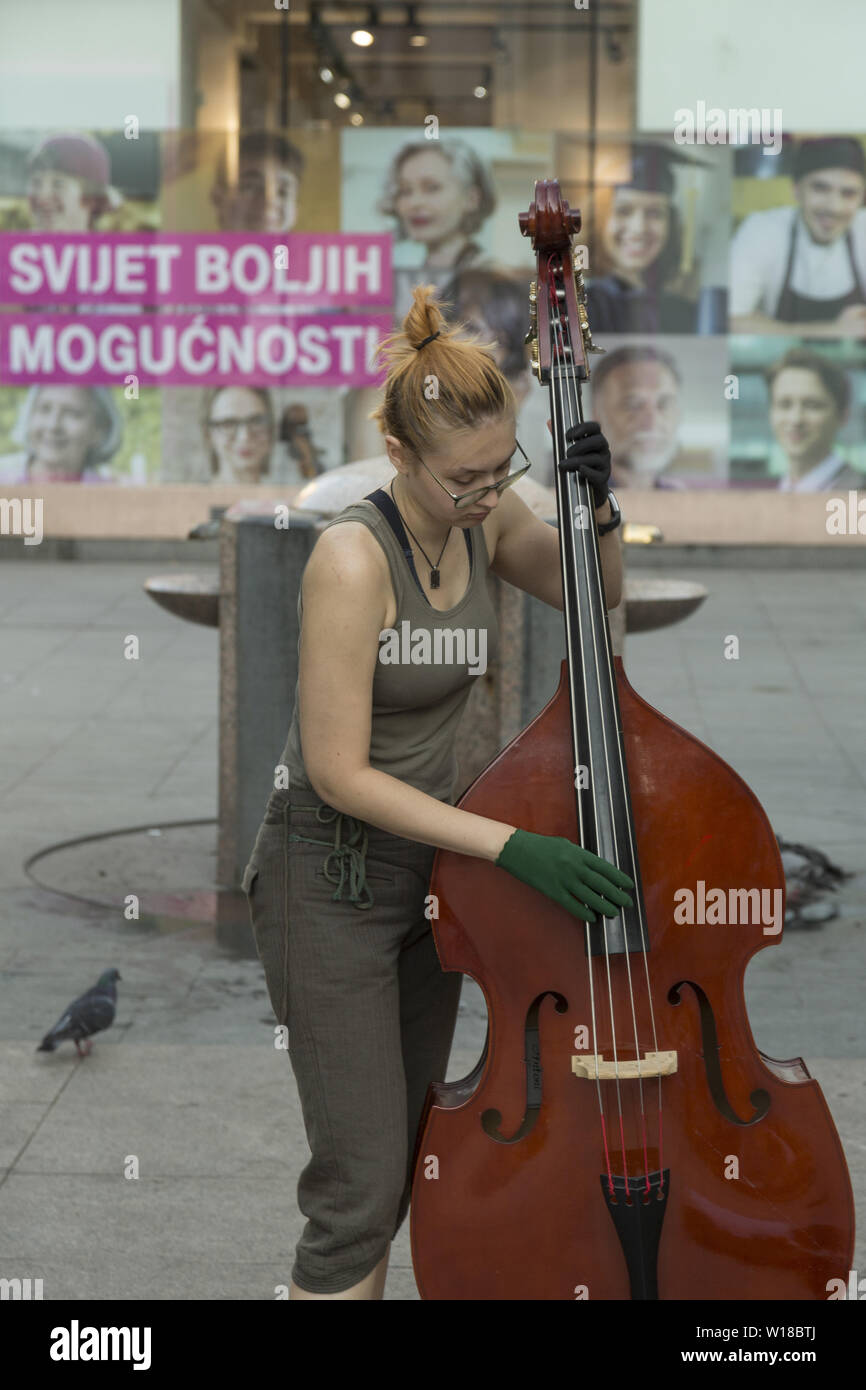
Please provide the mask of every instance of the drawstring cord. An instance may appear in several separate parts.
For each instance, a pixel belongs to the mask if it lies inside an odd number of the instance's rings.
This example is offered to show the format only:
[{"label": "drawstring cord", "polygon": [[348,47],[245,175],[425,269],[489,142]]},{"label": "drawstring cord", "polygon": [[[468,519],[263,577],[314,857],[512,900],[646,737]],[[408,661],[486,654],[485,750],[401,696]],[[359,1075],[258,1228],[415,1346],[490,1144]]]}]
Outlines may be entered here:
[{"label": "drawstring cord", "polygon": [[[323,873],[328,881],[337,885],[331,900],[342,900],[347,874],[349,891],[346,898],[360,909],[368,909],[374,906],[374,900],[366,880],[366,857],[368,837],[362,822],[325,804],[320,804],[316,809],[316,818],[322,825],[337,823],[333,842],[295,834],[287,835],[288,840],[320,845],[331,850],[324,860]],[[366,901],[361,897],[366,893]]]},{"label": "drawstring cord", "polygon": [[[289,833],[289,818],[292,804],[287,799],[282,807],[284,860],[283,977],[283,996],[280,1022],[285,1024],[288,1016],[288,933],[289,911],[289,841],[317,844],[331,850],[324,860],[323,871],[328,881],[337,885],[331,900],[342,900],[347,874],[349,891],[347,898],[357,909],[364,910],[374,907],[374,900],[366,879],[367,832],[357,820],[324,804],[316,806],[316,819],[324,825],[336,823],[334,841],[330,841]],[[348,823],[348,831],[344,842],[344,821]]]}]

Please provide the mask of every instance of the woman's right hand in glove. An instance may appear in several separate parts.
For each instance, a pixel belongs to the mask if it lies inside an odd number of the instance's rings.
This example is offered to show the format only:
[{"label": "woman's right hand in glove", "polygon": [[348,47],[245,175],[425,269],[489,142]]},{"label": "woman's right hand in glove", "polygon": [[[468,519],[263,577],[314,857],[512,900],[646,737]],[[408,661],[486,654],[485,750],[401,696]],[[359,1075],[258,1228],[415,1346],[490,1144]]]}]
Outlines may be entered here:
[{"label": "woman's right hand in glove", "polygon": [[563,837],[542,835],[517,829],[509,838],[494,863],[544,894],[584,921],[595,922],[597,912],[609,917],[616,917],[623,906],[633,906],[633,899],[625,889],[635,890],[633,880],[615,866]]}]

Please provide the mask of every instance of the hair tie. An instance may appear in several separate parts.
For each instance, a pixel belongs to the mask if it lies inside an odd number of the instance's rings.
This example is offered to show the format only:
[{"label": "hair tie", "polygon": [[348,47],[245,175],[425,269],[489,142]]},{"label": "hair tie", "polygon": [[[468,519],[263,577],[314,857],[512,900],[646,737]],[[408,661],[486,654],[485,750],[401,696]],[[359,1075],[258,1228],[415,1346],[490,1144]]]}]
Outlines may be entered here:
[{"label": "hair tie", "polygon": [[441,334],[441,330],[437,330],[436,332],[431,334],[420,343],[415,346],[415,350],[419,350],[431,342]]}]

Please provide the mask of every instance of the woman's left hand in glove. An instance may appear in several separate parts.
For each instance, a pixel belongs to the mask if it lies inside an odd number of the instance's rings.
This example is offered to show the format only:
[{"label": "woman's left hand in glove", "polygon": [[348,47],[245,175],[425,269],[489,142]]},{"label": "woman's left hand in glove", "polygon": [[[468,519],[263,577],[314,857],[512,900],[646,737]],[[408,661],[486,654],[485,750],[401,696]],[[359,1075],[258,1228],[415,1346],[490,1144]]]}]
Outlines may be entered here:
[{"label": "woman's left hand in glove", "polygon": [[608,497],[611,468],[611,455],[608,441],[601,431],[600,423],[593,421],[585,421],[567,429],[565,439],[568,446],[564,457],[558,462],[562,470],[578,472],[591,485],[597,510],[603,506]]}]

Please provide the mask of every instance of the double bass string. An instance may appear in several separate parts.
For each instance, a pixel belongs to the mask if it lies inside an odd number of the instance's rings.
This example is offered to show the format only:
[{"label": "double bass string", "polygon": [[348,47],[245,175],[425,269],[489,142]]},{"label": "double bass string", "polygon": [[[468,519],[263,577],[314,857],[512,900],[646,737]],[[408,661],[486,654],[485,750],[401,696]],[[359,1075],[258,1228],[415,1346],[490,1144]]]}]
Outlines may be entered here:
[{"label": "double bass string", "polygon": [[[630,966],[630,952],[625,952],[637,1059],[645,1170],[649,1191],[649,1168],[643,1083],[640,1066],[641,1057],[635,1008],[634,986]],[[658,1042],[648,962],[648,950],[642,899],[638,892],[636,906],[636,914],[641,936],[641,947],[654,1052],[658,1053]],[[583,530],[583,550],[586,564],[591,559],[595,569],[596,590],[600,595],[603,591],[598,544],[589,542],[588,530]],[[604,641],[606,661],[605,668],[611,688],[613,708],[617,707],[609,631],[602,614],[602,621],[598,626]],[[573,392],[575,411],[578,418],[583,419],[580,407],[580,385],[576,372],[573,349],[565,363],[565,374]],[[659,1073],[657,1080],[659,1159],[659,1171],[663,1170],[662,1139],[662,1078]],[[626,832],[628,839],[630,870],[634,878],[637,859],[631,816],[626,816]],[[627,776],[621,739],[617,735],[615,742],[621,787],[627,786]],[[605,738],[605,762],[609,793],[612,802],[612,792],[608,754],[609,740]],[[619,864],[619,848],[615,821],[612,826]],[[599,669],[598,652],[594,649],[597,674]],[[594,627],[593,640],[595,644],[597,633]],[[566,320],[570,338],[571,327]],[[606,712],[602,709],[603,721]]]},{"label": "double bass string", "polygon": [[[640,1067],[642,1050],[639,1044],[634,989],[630,967],[630,952],[625,951],[637,1060],[645,1171],[649,1191],[649,1171],[643,1081]],[[658,1041],[648,961],[648,949],[642,898],[639,892],[635,906],[641,938],[641,950],[654,1051],[658,1053]],[[599,660],[595,644],[599,629],[605,645],[605,669],[611,690],[613,708],[617,709],[616,690],[608,626],[603,619],[593,630],[594,655],[597,675],[599,671]],[[588,567],[591,558],[595,571],[596,590],[600,595],[603,591],[598,544],[590,541],[587,527],[582,533],[584,560]],[[566,379],[570,382],[574,397],[574,407],[577,418],[583,420],[580,405],[580,385],[576,372],[574,355],[569,344],[570,360],[566,357],[564,362]],[[637,855],[631,817],[626,815],[630,873],[636,878]],[[659,1073],[657,1080],[659,1171],[663,1170],[662,1139],[662,1078]],[[621,739],[617,735],[614,739],[621,787],[627,787],[627,776]],[[610,740],[605,736],[605,765],[610,799],[613,800],[608,750]],[[618,862],[619,856],[616,822],[612,826]],[[572,326],[566,321],[570,338]],[[602,721],[606,712],[602,707]]]},{"label": "double bass string", "polygon": [[[554,320],[559,334],[563,377],[567,387],[572,420],[581,421],[583,417],[580,401],[580,384],[577,377],[575,359],[572,343],[565,340],[565,328],[571,340],[571,326],[558,312]],[[642,1053],[636,1014],[634,985],[630,964],[629,951],[624,950],[633,1033],[638,1072],[638,1093],[647,1192],[650,1188],[646,1132],[646,1113],[641,1061]],[[606,919],[603,919],[606,967],[624,1176],[628,1175],[617,1040],[616,1013],[614,1004]],[[595,593],[601,597],[603,590],[598,548],[589,541],[588,528],[584,526],[580,528],[585,575],[595,571]],[[600,707],[604,771],[608,792],[608,803],[612,808],[614,799],[609,753],[610,731],[607,724],[608,710],[603,700]],[[598,628],[603,625],[603,614],[601,623],[591,623],[592,654],[595,670],[596,687],[601,690],[601,666],[598,648]],[[613,856],[616,863],[622,862],[616,818],[612,814],[610,826],[613,840]],[[586,498],[580,505],[590,506],[588,486],[584,481],[583,488]],[[607,677],[611,680],[610,654],[608,649]],[[580,491],[580,479],[575,479],[577,495],[583,497]],[[597,807],[593,798],[593,810],[598,828]]]},{"label": "double bass string", "polygon": [[[571,338],[571,326],[559,311],[553,277],[550,272],[554,260],[550,257],[548,282],[551,293],[551,319],[557,334],[562,376],[567,386],[572,418],[580,421],[583,417],[580,402],[580,388]],[[646,1184],[646,1192],[650,1190],[645,1101],[641,1062],[642,1058],[635,1004],[635,987],[630,966],[630,953],[626,949],[625,954],[633,1032],[637,1058],[639,1099]],[[628,1177],[616,1037],[616,1031],[606,925],[603,918],[606,964],[620,1127],[623,1151],[624,1177]],[[658,1046],[648,966],[647,947],[641,900],[638,895],[637,907],[654,1049],[658,1053]],[[586,527],[581,527],[585,573],[589,574],[591,564],[595,572],[596,592],[601,596],[603,588],[598,547],[590,542]],[[609,753],[609,731],[606,725],[608,711],[602,701],[601,712],[605,773],[608,787],[609,805],[613,806],[613,791]],[[592,649],[597,683],[601,685],[601,667],[598,648],[598,624],[593,624]],[[662,1091],[660,1074],[657,1079],[658,1093],[659,1169],[662,1167]],[[609,683],[614,681],[608,630],[602,616],[603,637],[607,659],[606,670]],[[611,824],[616,862],[620,863],[620,849],[616,819],[612,816]],[[631,856],[630,865],[634,870],[635,854],[630,818],[626,817],[626,828]],[[625,782],[622,746],[617,737],[617,755],[622,786]],[[558,405],[564,417],[564,402],[553,394],[554,408]],[[592,983],[592,958],[588,951],[591,999],[593,994]],[[598,844],[598,817],[594,799],[593,811]],[[600,1093],[598,1066],[596,1062],[597,1084]],[[597,1040],[593,1039],[597,1058],[598,1053]],[[595,1016],[593,1007],[593,1026],[595,1032]]]},{"label": "double bass string", "polygon": [[[622,1094],[619,1070],[614,1007],[606,917],[601,917],[605,955],[605,963],[614,1065],[615,1085],[620,1134],[623,1172],[627,1175]],[[599,1048],[594,993],[594,963],[588,923],[586,929],[586,944],[593,1027],[593,1048],[595,1059],[597,1090],[610,1196],[615,1196],[607,1140],[605,1113],[598,1066]],[[548,265],[550,323],[556,337],[557,357],[564,373],[566,366],[566,346],[556,289],[554,263],[558,258],[551,256]],[[551,385],[552,410],[563,439],[566,419],[565,401],[562,394],[562,377],[553,371]],[[582,610],[579,602],[574,605],[578,621],[581,662],[590,649],[589,643],[582,629]],[[563,544],[572,546],[573,573],[577,573],[574,552],[574,527],[562,524],[561,531]],[[587,756],[592,786],[597,785],[593,744],[590,737],[588,741]],[[599,826],[596,802],[593,797],[591,803],[595,832],[595,847],[599,848]],[[568,496],[567,480],[562,478],[560,489],[561,501]],[[570,630],[568,603],[564,604],[569,635],[569,649],[573,653]],[[572,418],[580,417],[579,398],[575,395]],[[579,816],[582,822],[582,800],[578,797]],[[574,708],[575,692],[572,678],[571,684],[572,702]],[[584,828],[581,823],[581,839],[586,842]],[[609,770],[606,766],[607,779],[609,784]],[[566,508],[562,505],[564,521]]]},{"label": "double bass string", "polygon": [[[624,951],[634,1043],[638,1070],[638,1093],[646,1192],[650,1191],[645,1095],[641,1066],[643,1050],[641,1044],[636,1013],[635,988],[630,962],[630,953],[624,939]],[[599,634],[604,638],[606,659],[603,671],[611,691],[611,706],[617,708],[613,693],[613,672],[607,627],[602,610],[599,620],[591,627],[596,680],[601,684],[601,664],[598,648]],[[594,570],[595,592],[601,598],[604,592],[598,545],[590,538],[589,527],[582,527],[581,542],[586,573]],[[577,375],[573,346],[569,341],[569,352],[564,357],[564,374],[573,402],[574,415],[582,422],[580,382]],[[611,732],[608,726],[608,709],[603,701],[600,707],[605,767],[609,804],[613,808],[614,794],[609,756]],[[615,862],[621,864],[622,857],[616,818],[612,813],[611,818]],[[629,843],[630,857],[628,867],[634,876],[634,845]],[[589,485],[584,482],[585,506],[589,506]],[[646,965],[646,942],[642,931],[642,952]],[[611,1019],[615,1037],[615,1018],[611,1001]],[[643,917],[639,896],[637,907],[639,920]],[[620,760],[621,787],[624,781],[624,771]],[[624,1155],[624,1177],[629,1177]],[[613,731],[618,753],[621,746]],[[571,326],[567,323],[568,335],[571,340]]]},{"label": "double bass string", "polygon": [[[603,1099],[598,1068],[599,1052],[593,964],[589,926],[587,921],[585,931],[594,1055],[595,1059],[596,1083],[603,1146],[610,1194],[614,1196],[614,1191]],[[564,437],[564,404],[559,394],[558,379],[552,371],[551,380],[551,403],[554,427],[554,448],[558,437]],[[548,282],[551,294],[549,313],[551,327],[556,333],[558,313],[552,278],[554,257],[550,256],[548,263]],[[573,652],[571,617],[567,596],[564,595],[564,606],[569,652]],[[586,843],[582,799],[578,796],[577,805],[581,842]],[[565,526],[563,515],[560,526],[560,540],[562,549],[569,543],[571,529]],[[580,628],[581,616],[579,603],[575,608],[578,623],[580,650],[585,651],[584,635]],[[570,660],[568,664],[572,708],[575,703],[574,676]],[[619,1093],[619,1080],[617,1075],[617,1090],[621,1127],[622,1123],[621,1097]],[[590,744],[587,754],[592,775],[593,750]],[[607,951],[606,921],[602,917],[606,955]],[[559,486],[560,500],[565,492],[565,484]],[[596,822],[596,844],[598,825],[593,801],[593,816]],[[575,753],[580,757],[574,737]],[[560,352],[564,344],[557,344]]]},{"label": "double bass string", "polygon": [[[561,371],[556,380],[563,426],[566,418],[565,405],[561,395],[563,379],[567,384],[571,398],[569,415],[572,421],[581,420],[580,397],[574,366],[573,350],[565,338],[565,327],[556,292],[554,273],[549,275],[551,298],[551,320],[557,335],[557,345]],[[606,917],[601,917],[605,953],[605,967],[611,1026],[611,1033],[623,1171],[624,1177],[628,1175],[621,1082],[619,1067],[616,1019]],[[594,624],[590,624],[591,648],[580,630],[580,649],[582,663],[590,650],[595,664],[596,687],[600,687],[600,673]],[[602,745],[604,761],[604,772],[610,799],[612,791],[604,723],[604,711],[602,707]],[[588,759],[592,777],[591,786],[597,785],[594,766],[594,754],[591,737],[588,741]],[[601,849],[597,805],[593,796],[592,807],[596,831],[595,850]],[[585,575],[590,574],[586,544],[586,527],[581,527]],[[619,859],[616,825],[612,819],[614,858]],[[593,956],[588,947],[587,954],[590,981],[593,975]],[[574,528],[571,524],[567,532],[574,546]],[[608,1171],[609,1191],[614,1195],[611,1175]],[[594,1038],[594,1051],[597,1060],[599,1051],[597,1040]],[[576,495],[580,496],[580,481],[575,479]],[[577,608],[579,624],[581,620],[581,607],[578,603]],[[563,485],[563,494],[569,489],[567,479]],[[596,1059],[596,1075],[598,1083],[598,1064]],[[639,1086],[642,1092],[642,1081],[639,1075]],[[559,293],[564,297],[564,286]]]},{"label": "double bass string", "polygon": [[[630,953],[626,948],[625,957],[633,1031],[638,1069],[638,1085],[646,1191],[650,1191],[645,1095],[641,1068],[642,1054],[635,1005],[635,986],[630,966]],[[600,671],[600,661],[596,644],[600,633],[605,645],[605,673],[610,689],[612,709],[616,710],[617,705],[609,630],[602,610],[600,622],[593,626],[593,652],[597,676]],[[648,966],[647,941],[644,926],[642,900],[637,894],[636,912],[641,934],[641,945],[654,1050],[658,1053],[658,1046]],[[587,573],[591,562],[595,572],[595,593],[604,594],[598,546],[594,538],[590,540],[588,527],[582,530],[582,545]],[[565,375],[573,395],[575,412],[579,420],[583,418],[580,406],[580,383],[577,377],[573,347],[565,361]],[[625,827],[628,840],[630,873],[636,878],[636,848],[633,842],[631,820],[627,814]],[[613,730],[621,787],[627,786],[622,745],[617,731]],[[604,733],[605,765],[610,805],[614,803],[609,757],[610,738],[606,728]],[[657,1078],[658,1096],[659,1164],[661,1169],[661,1110],[662,1088],[660,1074]],[[616,820],[612,818],[616,862],[620,864],[620,850]],[[602,722],[604,727],[607,709],[602,705]],[[589,502],[588,485],[584,484]],[[571,325],[567,325],[571,338]]]}]

